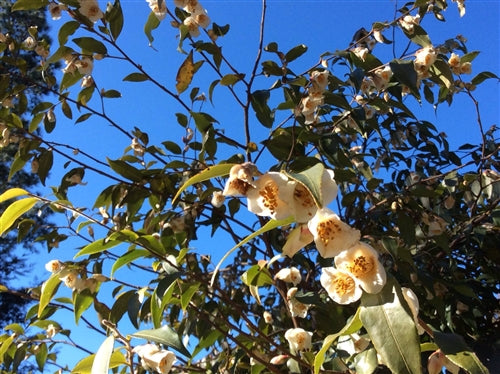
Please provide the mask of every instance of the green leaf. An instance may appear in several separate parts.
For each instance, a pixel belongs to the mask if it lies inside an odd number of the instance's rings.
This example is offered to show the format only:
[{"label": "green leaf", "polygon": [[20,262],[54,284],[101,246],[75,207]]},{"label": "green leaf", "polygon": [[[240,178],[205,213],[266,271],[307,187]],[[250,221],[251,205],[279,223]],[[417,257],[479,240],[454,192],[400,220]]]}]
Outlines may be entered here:
[{"label": "green leaf", "polygon": [[433,76],[437,79],[444,84],[447,89],[451,89],[453,87],[454,83],[453,75],[448,63],[438,58],[433,65],[429,69]]},{"label": "green leaf", "polygon": [[307,46],[303,44],[301,44],[296,46],[290,50],[285,54],[285,60],[288,62],[290,62],[296,59],[302,55],[307,51]]},{"label": "green leaf", "polygon": [[115,0],[113,5],[107,12],[106,18],[108,21],[111,34],[114,40],[116,40],[122,31],[124,20],[123,14],[120,2],[119,0]]},{"label": "green leaf", "polygon": [[324,167],[322,163],[317,163],[317,164],[308,169],[303,171],[299,173],[290,173],[284,172],[288,177],[303,185],[311,194],[317,206],[321,208],[323,204],[321,189],[321,185],[322,177],[324,171]]},{"label": "green leaf", "polygon": [[191,284],[187,289],[182,291],[181,300],[181,308],[185,311],[191,300],[194,295],[201,285],[198,281],[197,283]]},{"label": "green leaf", "polygon": [[109,240],[106,238],[103,239],[99,239],[87,245],[80,250],[74,257],[75,259],[81,256],[86,255],[90,255],[102,252],[106,250],[114,247],[124,242],[120,240]]},{"label": "green leaf", "polygon": [[244,75],[240,74],[228,74],[224,76],[223,76],[219,83],[224,86],[231,86],[243,79]]},{"label": "green leaf", "polygon": [[149,79],[146,75],[142,73],[141,73],[136,72],[132,73],[123,78],[123,81],[138,82],[140,82],[145,81]]},{"label": "green leaf", "polygon": [[102,93],[102,97],[109,98],[118,98],[122,97],[121,93],[119,91],[112,89],[108,90],[107,90],[103,92]]},{"label": "green leaf", "polygon": [[147,21],[144,27],[144,31],[148,39],[150,47],[151,45],[152,47],[152,42],[154,41],[154,37],[152,35],[152,31],[157,28],[160,24],[160,22],[154,13],[155,12],[151,12],[148,17]]},{"label": "green leaf", "polygon": [[14,338],[14,336],[8,336],[0,345],[0,365],[3,361],[3,359],[5,354],[8,350],[13,342]]},{"label": "green leaf", "polygon": [[175,349],[187,357],[191,356],[189,352],[183,344],[176,331],[169,327],[170,326],[165,325],[158,329],[144,330],[139,331],[131,335],[132,337],[145,339],[151,341],[165,345]]},{"label": "green leaf", "polygon": [[398,60],[393,60],[389,64],[393,73],[394,77],[400,82],[408,87],[412,93],[414,95],[418,98],[420,98],[420,94],[417,85],[417,75],[412,61]]},{"label": "green leaf", "polygon": [[50,302],[53,296],[54,296],[61,281],[59,278],[60,274],[59,272],[51,275],[47,281],[42,284],[40,297],[37,316],[38,315],[39,318],[42,314],[45,308]]},{"label": "green leaf", "polygon": [[230,170],[234,164],[221,164],[217,165],[211,166],[205,169],[201,172],[190,178],[179,188],[176,194],[172,200],[172,204],[174,204],[182,192],[187,188],[197,183],[199,183],[212,178],[228,175]]},{"label": "green leaf", "polygon": [[47,177],[49,172],[52,167],[53,163],[53,154],[52,150],[49,150],[43,149],[38,159],[39,164],[37,174],[39,176],[41,183],[45,186],[46,177]]},{"label": "green leaf", "polygon": [[476,355],[467,345],[462,337],[456,334],[450,333],[443,333],[436,331],[434,333],[434,339],[437,345],[446,356],[451,361],[468,372],[470,374],[489,374],[488,370],[480,361]]},{"label": "green leaf", "polygon": [[409,33],[408,31],[403,28],[402,29],[403,31],[410,40],[416,44],[417,44],[423,47],[423,48],[427,47],[432,46],[432,44],[428,35],[424,29],[420,26],[418,25],[414,25],[413,28],[413,33]]},{"label": "green leaf", "polygon": [[38,201],[38,199],[34,197],[28,197],[16,201],[7,207],[3,213],[0,217],[0,236],[2,235],[13,225],[17,218],[18,218],[32,208]]},{"label": "green leaf", "polygon": [[90,52],[106,55],[107,53],[107,49],[105,45],[101,42],[93,38],[89,37],[79,37],[81,38],[76,38],[72,41],[85,51]]},{"label": "green leaf", "polygon": [[43,343],[39,345],[39,349],[36,354],[35,358],[39,369],[42,373],[45,365],[48,353],[47,344]]},{"label": "green leaf", "polygon": [[491,72],[485,71],[486,72],[482,72],[476,75],[471,81],[472,84],[475,85],[482,83],[484,80],[493,78],[499,80],[500,78],[495,74]]},{"label": "green leaf", "polygon": [[112,160],[107,158],[108,163],[113,171],[117,172],[121,176],[134,182],[141,182],[143,178],[141,171],[128,163],[124,161],[120,160]]},{"label": "green leaf", "polygon": [[361,329],[362,325],[360,318],[360,310],[359,307],[355,314],[341,330],[337,333],[329,335],[324,339],[322,347],[315,356],[314,361],[314,374],[318,374],[325,360],[325,354],[336,339],[341,336],[353,334],[354,333]]},{"label": "green leaf", "polygon": [[216,276],[220,267],[225,260],[237,249],[248,242],[252,239],[266,232],[278,227],[288,225],[294,222],[294,218],[291,216],[282,220],[277,220],[271,219],[263,226],[258,230],[249,235],[236,245],[232,248],[224,255],[215,268],[209,285],[213,285]]},{"label": "green leaf", "polygon": [[381,360],[392,372],[400,374],[421,374],[420,349],[419,341],[413,318],[400,301],[404,299],[399,286],[394,279],[388,279],[387,283],[381,292],[377,294],[372,294],[364,293],[361,300],[360,313],[360,318],[371,339],[374,346],[381,358]]},{"label": "green leaf", "polygon": [[1,203],[12,198],[24,195],[28,195],[28,193],[26,190],[19,188],[11,188],[0,195],[0,203]]},{"label": "green leaf", "polygon": [[94,301],[94,297],[90,293],[88,290],[85,290],[81,292],[75,292],[73,297],[75,324],[78,325],[81,315],[91,306]]},{"label": "green leaf", "polygon": [[18,0],[12,5],[11,9],[12,11],[27,10],[32,10],[39,9],[43,7],[48,5],[49,1],[47,0]]},{"label": "green leaf", "polygon": [[258,286],[256,287],[272,284],[272,278],[270,273],[268,269],[257,264],[251,267],[245,272],[242,274],[241,279],[244,284],[248,286]]},{"label": "green leaf", "polygon": [[271,110],[267,103],[270,97],[270,93],[269,90],[256,90],[251,95],[251,104],[256,114],[258,121],[267,128],[271,128],[273,124],[274,120],[274,111]]},{"label": "green leaf", "polygon": [[108,374],[109,369],[110,367],[110,363],[113,352],[114,342],[114,336],[110,334],[104,341],[99,348],[95,355],[92,366],[91,370],[91,374]]},{"label": "green leaf", "polygon": [[[94,361],[96,355],[93,354],[79,361],[71,371],[72,374],[91,374]],[[119,366],[127,364],[127,362],[123,354],[119,351],[113,352],[109,361],[109,369],[115,368]]]},{"label": "green leaf", "polygon": [[110,274],[110,277],[113,278],[114,273],[120,268],[124,266],[129,264],[135,260],[139,258],[148,256],[149,255],[149,251],[145,250],[134,250],[129,252],[128,252],[120,257],[113,263]]},{"label": "green leaf", "polygon": [[59,30],[58,35],[58,39],[60,46],[64,45],[67,41],[69,36],[75,33],[78,28],[79,28],[80,24],[79,22],[75,21],[69,21],[64,24]]}]

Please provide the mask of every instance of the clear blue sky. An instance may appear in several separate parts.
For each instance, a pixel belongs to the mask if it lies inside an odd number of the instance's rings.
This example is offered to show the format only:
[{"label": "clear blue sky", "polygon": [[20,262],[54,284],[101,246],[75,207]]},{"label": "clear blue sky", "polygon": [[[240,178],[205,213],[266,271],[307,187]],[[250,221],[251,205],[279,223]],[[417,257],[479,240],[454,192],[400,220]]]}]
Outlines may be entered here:
[{"label": "clear blue sky", "polygon": [[[362,27],[370,29],[373,22],[393,19],[396,1],[384,0],[358,1],[341,0],[319,1],[291,1],[269,0],[264,45],[275,40],[284,52],[297,44],[306,44],[310,50],[291,68],[296,72],[301,72],[316,63],[323,52],[346,48],[356,30]],[[148,83],[124,83],[121,79],[135,69],[115,60],[95,62],[94,78],[100,88],[122,91],[123,99],[107,101],[107,114],[128,131],[136,126],[149,133],[151,143],[158,144],[165,140],[179,142],[184,133],[176,123],[174,112],[182,111],[175,102]],[[460,33],[467,38],[469,49],[482,51],[473,64],[473,76],[483,70],[499,72],[499,38],[500,1],[471,0],[466,2],[467,10],[465,17],[460,18],[455,4],[450,1],[445,16],[448,22],[440,23],[428,15],[422,24],[436,45]],[[124,0],[122,4],[125,16],[125,26],[119,41],[126,51],[165,85],[174,90],[176,73],[185,56],[177,52],[176,30],[172,28],[166,19],[155,32],[154,50],[150,48],[142,29],[149,13],[147,2],[138,0]],[[229,34],[218,41],[228,59],[243,73],[248,73],[254,61],[258,43],[261,2],[257,0],[243,1],[201,0],[213,22],[222,25],[229,23],[231,27]],[[76,125],[56,111],[58,121],[56,130],[46,138],[62,143],[71,144],[104,160],[106,156],[115,159],[121,156],[125,147],[130,144],[129,139],[111,128],[101,120],[95,119]],[[432,122],[449,134],[450,143],[456,146],[464,142],[478,142],[480,138],[472,103],[463,95],[457,96],[451,110],[442,104],[436,114],[427,103],[414,107],[417,115]],[[242,115],[229,103],[223,87],[217,87],[214,96],[215,108],[208,103],[202,108],[218,119],[221,127],[228,129],[241,129]],[[499,88],[497,82],[487,81],[475,91],[481,106],[482,119],[486,128],[499,121]],[[112,183],[88,173],[84,180],[89,184],[71,189],[69,195],[76,206],[92,206],[97,193]],[[71,260],[80,242],[66,241],[35,265],[34,273],[41,279],[48,277],[42,265],[50,259]],[[79,333],[75,330],[75,339],[94,352],[103,340],[99,337],[94,338],[82,324]],[[199,86],[201,92],[207,92],[209,83],[216,78],[204,65],[193,84]],[[64,172],[61,166],[66,160],[58,160],[47,185],[58,185]],[[65,313],[59,317],[67,328],[73,327],[73,317]],[[62,361],[72,365],[80,357],[67,355]],[[68,19],[64,18],[58,21],[51,21],[54,32]],[[396,40],[398,50],[404,50],[404,40]],[[375,54],[386,47],[390,53],[390,47],[376,46]],[[261,88],[268,88],[273,82],[268,79]],[[264,54],[263,60],[275,58],[270,54]],[[167,0],[167,5],[173,9],[172,0]],[[399,1],[397,6],[402,6],[405,2]],[[183,96],[189,96],[189,89]],[[96,99],[91,104],[98,105]],[[106,3],[100,2],[103,9]]]}]

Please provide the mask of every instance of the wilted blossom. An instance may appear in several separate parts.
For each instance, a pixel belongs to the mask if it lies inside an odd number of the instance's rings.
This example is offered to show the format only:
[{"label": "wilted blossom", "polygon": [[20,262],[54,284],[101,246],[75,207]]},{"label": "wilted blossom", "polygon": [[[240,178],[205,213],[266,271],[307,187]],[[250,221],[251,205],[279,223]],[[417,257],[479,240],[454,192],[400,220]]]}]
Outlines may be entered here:
[{"label": "wilted blossom", "polygon": [[289,181],[287,177],[283,174],[278,172],[268,172],[258,178],[255,182],[255,188],[248,190],[247,194],[248,206],[248,210],[260,216],[267,216],[277,220],[283,219],[288,217],[293,213],[289,201],[291,203],[295,184]]},{"label": "wilted blossom", "polygon": [[282,269],[276,274],[274,278],[277,279],[281,280],[288,283],[292,283],[295,285],[294,286],[300,283],[302,279],[300,272],[296,267],[292,267],[290,268],[286,268]]},{"label": "wilted blossom", "polygon": [[393,74],[392,70],[390,66],[385,66],[385,67],[375,70],[372,80],[375,86],[378,91],[382,91],[386,89],[388,85]]},{"label": "wilted blossom", "polygon": [[333,267],[326,267],[322,269],[322,273],[320,277],[320,282],[322,286],[327,292],[330,298],[335,302],[343,305],[352,303],[360,299],[362,295],[362,291],[356,279],[350,274],[344,271],[341,271]]},{"label": "wilted blossom", "polygon": [[66,286],[72,290],[80,291],[86,288],[85,284],[83,279],[80,278],[78,272],[75,270],[70,270],[66,272],[65,272],[61,275],[60,279]]},{"label": "wilted blossom", "polygon": [[22,44],[24,48],[30,50],[34,49],[37,43],[33,37],[31,35],[24,40]]},{"label": "wilted blossom", "polygon": [[156,345],[152,344],[145,344],[143,345],[136,346],[133,350],[134,353],[138,354],[141,359],[141,364],[145,370],[155,371],[161,374],[165,374],[169,373],[171,369],[173,364],[176,360],[176,356],[173,352],[166,350],[160,350]]},{"label": "wilted blossom", "polygon": [[442,351],[438,349],[438,350],[431,354],[428,359],[427,368],[429,374],[437,374],[442,373],[443,366],[447,368],[445,369],[454,374],[459,374],[460,369],[457,365],[450,361]]},{"label": "wilted blossom", "polygon": [[301,328],[293,328],[285,331],[285,338],[288,342],[290,347],[290,351],[293,353],[297,353],[297,352],[310,349],[312,345],[312,332],[308,332]]},{"label": "wilted blossom", "polygon": [[225,200],[225,196],[224,196],[222,191],[215,191],[212,196],[211,203],[215,208],[219,208],[224,204]]},{"label": "wilted blossom", "polygon": [[63,11],[68,9],[66,5],[54,2],[50,2],[48,6],[48,10],[53,20],[57,20],[61,18],[62,14],[62,10]]},{"label": "wilted blossom", "polygon": [[161,5],[159,5],[159,0],[147,0],[149,6],[152,11],[158,19],[160,21],[161,21],[166,17],[167,11],[166,2],[163,0],[161,0]]},{"label": "wilted blossom", "polygon": [[419,50],[415,53],[414,67],[419,77],[420,78],[424,78],[428,76],[428,72],[429,68],[433,65],[437,58],[437,54],[433,47],[426,47]]},{"label": "wilted blossom", "polygon": [[80,5],[79,12],[86,17],[92,22],[96,23],[99,19],[103,18],[104,14],[103,13],[99,7],[98,2],[95,0],[78,0],[78,1]]},{"label": "wilted blossom", "polygon": [[345,250],[335,257],[335,264],[337,269],[349,273],[357,282],[363,290],[369,293],[377,293],[382,289],[386,282],[386,273],[384,268],[378,259],[378,254],[376,250],[367,243],[359,242]]},{"label": "wilted blossom", "polygon": [[306,318],[310,305],[302,303],[295,298],[295,295],[298,291],[297,287],[293,287],[288,290],[287,295],[287,303],[292,317]]},{"label": "wilted blossom", "polygon": [[340,253],[343,250],[350,247],[360,240],[360,232],[340,220],[340,219],[334,212],[327,208],[322,208],[317,211],[315,215],[308,224],[308,227],[314,238],[317,250],[323,258],[329,258],[334,257]]},{"label": "wilted blossom", "polygon": [[264,311],[263,313],[263,317],[266,324],[272,324],[274,321],[272,314],[268,311]]},{"label": "wilted blossom", "polygon": [[223,192],[223,196],[246,196],[248,191],[255,186],[254,182],[254,178],[257,174],[257,169],[255,165],[251,163],[247,162],[248,163],[239,164],[232,166],[229,174],[229,178],[226,183]]},{"label": "wilted blossom", "polygon": [[143,156],[145,152],[145,148],[139,142],[139,140],[135,137],[134,137],[131,142],[131,144],[130,146],[133,151],[135,156],[141,157]]}]

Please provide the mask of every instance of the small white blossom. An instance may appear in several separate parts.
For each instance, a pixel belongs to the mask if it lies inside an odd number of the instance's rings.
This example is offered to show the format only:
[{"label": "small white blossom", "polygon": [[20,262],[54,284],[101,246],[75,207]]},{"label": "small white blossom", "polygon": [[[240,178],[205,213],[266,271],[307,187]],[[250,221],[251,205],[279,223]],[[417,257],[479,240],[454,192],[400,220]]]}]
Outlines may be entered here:
[{"label": "small white blossom", "polygon": [[312,345],[312,332],[308,332],[301,328],[293,328],[285,331],[285,338],[288,342],[290,347],[290,351],[295,354],[301,351],[310,349]]},{"label": "small white blossom", "polygon": [[286,268],[282,269],[276,274],[274,278],[277,279],[281,280],[288,283],[293,283],[294,285],[295,286],[301,282],[302,278],[299,270],[295,267],[290,267],[292,268]]}]

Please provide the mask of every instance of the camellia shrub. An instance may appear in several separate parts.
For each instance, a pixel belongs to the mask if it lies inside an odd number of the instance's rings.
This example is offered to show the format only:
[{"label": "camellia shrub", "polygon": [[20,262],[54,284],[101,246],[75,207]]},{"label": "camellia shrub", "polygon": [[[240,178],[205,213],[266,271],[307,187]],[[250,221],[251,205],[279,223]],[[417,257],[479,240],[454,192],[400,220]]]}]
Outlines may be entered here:
[{"label": "camellia shrub", "polygon": [[[34,28],[24,41],[0,33],[0,115],[1,147],[15,144],[18,150],[9,174],[30,168],[45,186],[54,174],[61,176],[59,185],[36,192],[14,187],[1,193],[0,202],[10,203],[0,216],[0,233],[16,233],[19,241],[41,229],[40,223],[25,217],[27,211],[52,208],[57,224],[45,224],[37,241],[46,244],[53,259],[46,264],[47,276],[41,285],[21,295],[33,302],[24,320],[7,326],[0,337],[0,362],[5,372],[15,372],[26,359],[41,369],[77,373],[271,373],[440,373],[444,367],[450,372],[486,373],[498,352],[500,208],[499,144],[495,127],[482,122],[475,94],[483,84],[499,83],[494,72],[471,73],[477,51],[469,51],[464,37],[436,38],[426,32],[426,23],[444,21],[447,0],[411,0],[399,8],[392,21],[374,22],[370,29],[358,29],[351,43],[321,55],[318,62],[304,63],[305,44],[286,50],[264,38],[267,3],[263,0],[258,52],[248,71],[240,71],[223,50],[226,35],[242,31],[215,23],[198,0],[148,0],[151,12],[143,29],[152,49],[161,23],[173,25],[166,37],[174,40],[181,58],[174,81],[126,51],[127,40],[119,37],[127,26],[123,9],[131,4],[117,0],[102,9],[96,0],[16,0],[11,9],[19,12],[46,7],[58,28],[56,46],[39,39]],[[440,127],[419,118],[419,106],[453,105],[456,95],[468,97],[476,110],[468,121],[474,123],[482,141],[452,149]],[[114,85],[146,85],[155,124],[126,125],[119,123],[137,108],[117,90],[104,87]],[[86,126],[85,134],[62,143],[50,136],[70,123]],[[118,137],[108,140],[111,149],[85,149],[85,136],[105,137],[103,127]],[[99,336],[95,351],[85,348],[86,342],[72,338],[82,328]],[[47,93],[46,100],[29,109],[29,89],[36,87]],[[30,51],[43,59],[40,66],[29,66],[18,51]],[[67,351],[82,358],[72,368],[65,365]],[[71,311],[75,321],[60,319],[62,311]],[[464,1],[455,1],[461,16],[465,14]],[[28,77],[31,70],[40,71],[40,81]],[[99,71],[106,71],[106,82],[100,81]],[[169,123],[162,132],[155,125]],[[50,68],[62,63],[62,72]],[[125,149],[116,157],[113,148]],[[2,285],[1,292],[15,292]]]}]

